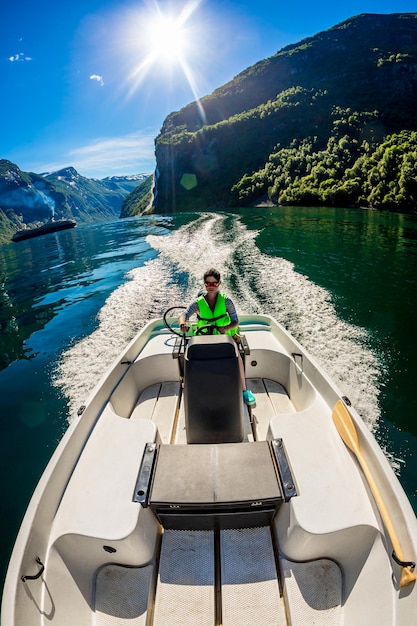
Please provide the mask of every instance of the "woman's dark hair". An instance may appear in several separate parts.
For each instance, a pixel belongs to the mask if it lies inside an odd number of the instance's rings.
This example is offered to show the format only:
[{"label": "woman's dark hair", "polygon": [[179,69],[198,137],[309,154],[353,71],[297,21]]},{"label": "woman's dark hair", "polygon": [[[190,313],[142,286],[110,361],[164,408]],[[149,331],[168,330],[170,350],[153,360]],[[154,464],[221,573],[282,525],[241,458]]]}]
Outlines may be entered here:
[{"label": "woman's dark hair", "polygon": [[220,282],[220,277],[221,279],[220,273],[219,271],[213,268],[209,268],[204,274],[204,281],[206,281],[207,277],[212,276],[216,279],[217,282]]}]

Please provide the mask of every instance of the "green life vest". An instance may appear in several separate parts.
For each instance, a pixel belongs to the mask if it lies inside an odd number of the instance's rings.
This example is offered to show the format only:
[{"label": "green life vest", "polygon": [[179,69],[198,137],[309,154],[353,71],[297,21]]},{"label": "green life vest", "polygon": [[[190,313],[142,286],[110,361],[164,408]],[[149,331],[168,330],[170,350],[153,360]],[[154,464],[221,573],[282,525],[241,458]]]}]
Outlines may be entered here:
[{"label": "green life vest", "polygon": [[[225,326],[231,323],[231,319],[226,309],[226,295],[218,292],[214,310],[212,311],[204,296],[199,296],[196,301],[200,312],[197,315],[197,328],[200,328],[209,324],[220,326]],[[238,327],[226,331],[226,334],[233,336],[238,332]],[[221,334],[215,329],[213,334]]]}]

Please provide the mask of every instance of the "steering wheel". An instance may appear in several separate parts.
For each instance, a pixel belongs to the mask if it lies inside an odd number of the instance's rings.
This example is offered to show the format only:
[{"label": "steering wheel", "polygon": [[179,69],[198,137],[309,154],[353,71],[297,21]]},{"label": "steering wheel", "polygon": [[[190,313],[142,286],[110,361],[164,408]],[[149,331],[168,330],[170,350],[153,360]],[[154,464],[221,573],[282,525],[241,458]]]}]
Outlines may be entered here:
[{"label": "steering wheel", "polygon": [[[178,327],[174,327],[168,322],[167,318],[172,311],[180,309],[180,310],[184,310],[187,308],[183,306],[173,306],[165,311],[163,318],[164,323],[167,329],[174,334],[182,338],[184,335]],[[200,327],[195,331],[195,335],[213,335],[215,330],[219,330],[218,326],[214,324],[209,324]]]},{"label": "steering wheel", "polygon": [[168,315],[173,311],[179,309],[184,310],[187,308],[184,306],[173,306],[165,311],[163,318],[164,323],[168,330],[169,330],[174,334],[182,338],[185,334],[181,332],[179,328],[175,328],[171,326],[167,320]]},{"label": "steering wheel", "polygon": [[219,326],[211,324],[207,324],[207,325],[199,327],[194,334],[199,335],[213,335],[215,330],[219,330]]}]

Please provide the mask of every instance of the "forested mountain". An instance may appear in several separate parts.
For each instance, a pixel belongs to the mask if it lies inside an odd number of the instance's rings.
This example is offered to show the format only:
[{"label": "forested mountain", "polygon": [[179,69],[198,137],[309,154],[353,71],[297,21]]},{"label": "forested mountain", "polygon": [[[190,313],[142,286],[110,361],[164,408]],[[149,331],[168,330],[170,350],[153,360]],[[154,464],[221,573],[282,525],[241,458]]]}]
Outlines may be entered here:
[{"label": "forested mountain", "polygon": [[81,176],[72,166],[53,173],[40,175],[21,171],[18,166],[4,159],[0,159],[0,243],[9,241],[13,233],[24,225],[33,226],[45,221],[53,214],[55,218],[75,219],[79,223],[105,220],[120,216],[123,201],[134,188],[148,176],[142,174],[123,177],[111,177],[100,180],[91,179]]},{"label": "forested mountain", "polygon": [[324,32],[283,49],[271,58],[261,61],[209,95],[168,116],[156,141],[157,167],[154,206],[158,212],[211,208],[255,204],[261,199],[284,204],[323,204],[382,207],[405,210],[417,209],[417,13],[385,15],[361,15],[350,19]]},{"label": "forested mountain", "polygon": [[134,189],[134,191],[128,195],[123,202],[120,217],[124,218],[142,214],[148,210],[151,203],[151,193],[153,185],[153,176],[149,176]]}]

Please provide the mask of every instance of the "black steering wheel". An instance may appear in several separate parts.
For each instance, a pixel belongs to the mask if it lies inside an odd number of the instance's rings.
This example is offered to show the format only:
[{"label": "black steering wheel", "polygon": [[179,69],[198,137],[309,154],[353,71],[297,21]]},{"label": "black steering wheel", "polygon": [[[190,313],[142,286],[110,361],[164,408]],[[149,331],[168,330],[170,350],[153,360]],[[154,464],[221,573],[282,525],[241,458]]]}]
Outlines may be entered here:
[{"label": "black steering wheel", "polygon": [[196,331],[195,335],[213,335],[215,330],[219,330],[219,326],[212,324],[207,324],[207,325],[199,327]]},{"label": "black steering wheel", "polygon": [[[188,307],[180,306],[173,306],[166,310],[163,316],[163,320],[166,327],[169,331],[176,335],[180,337],[184,337],[184,333],[180,331],[179,326],[178,328],[174,327],[168,322],[167,318],[171,313],[172,311],[180,309],[180,310],[184,310]],[[195,331],[195,335],[213,335],[215,330],[219,330],[218,326],[214,324],[207,324],[200,327]]]},{"label": "black steering wheel", "polygon": [[182,306],[173,306],[165,311],[163,318],[164,323],[168,330],[169,330],[174,334],[182,338],[185,334],[181,332],[179,328],[175,328],[171,326],[167,320],[168,315],[173,311],[179,309],[184,310],[188,307]]}]

